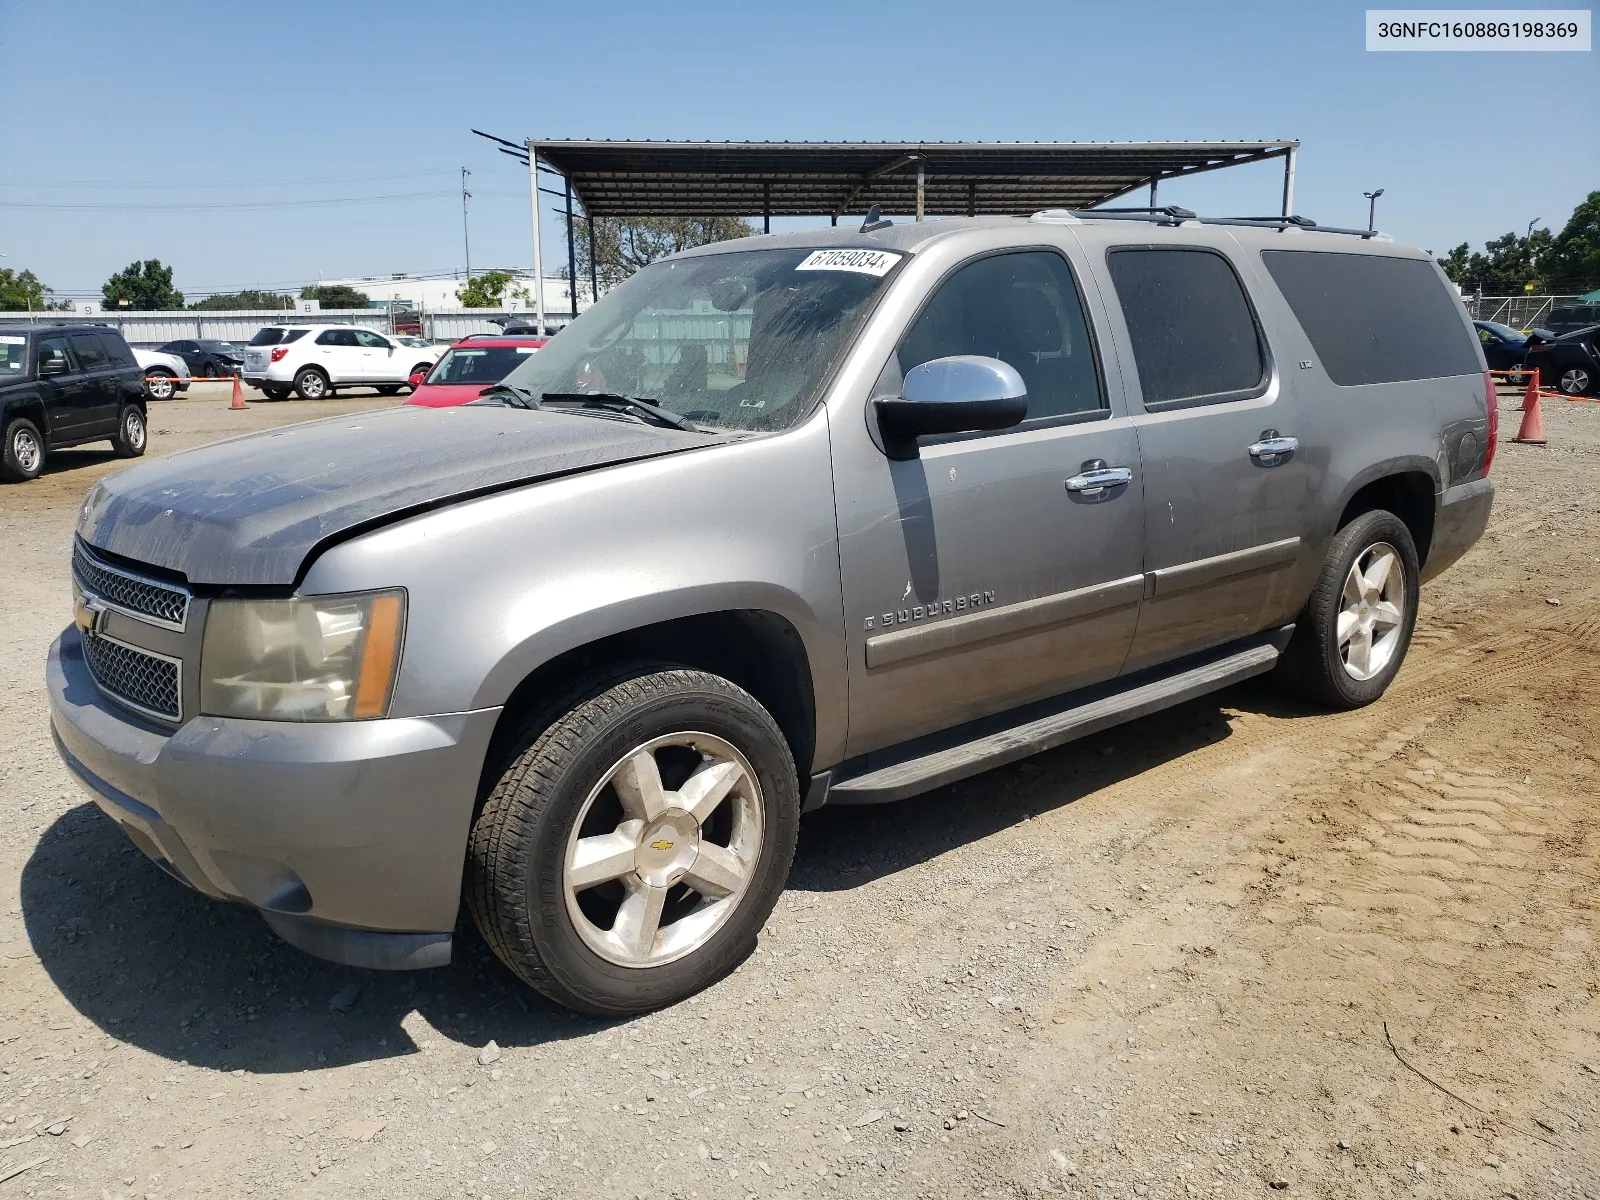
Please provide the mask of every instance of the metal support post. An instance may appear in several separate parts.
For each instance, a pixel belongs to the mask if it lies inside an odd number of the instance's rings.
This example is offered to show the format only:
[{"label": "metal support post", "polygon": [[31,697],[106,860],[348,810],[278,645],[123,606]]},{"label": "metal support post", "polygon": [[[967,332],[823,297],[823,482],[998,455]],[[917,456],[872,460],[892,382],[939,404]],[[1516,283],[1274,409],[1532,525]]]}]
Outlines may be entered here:
[{"label": "metal support post", "polygon": [[1152,209],[1157,208],[1157,200],[1158,180],[1152,176],[1149,187],[1149,202],[1148,206]]},{"label": "metal support post", "polygon": [[967,217],[976,217],[976,197],[977,185],[975,181],[970,181],[967,186]]},{"label": "metal support post", "polygon": [[574,236],[573,193],[570,180],[565,180],[565,211],[568,257],[568,286],[570,301],[570,315],[574,320],[578,314],[576,286],[576,256]]},{"label": "metal support post", "polygon": [[925,209],[925,160],[919,155],[917,159],[916,204],[915,220],[919,222],[923,221]]},{"label": "metal support post", "polygon": [[530,190],[532,217],[532,232],[534,263],[534,285],[536,320],[541,337],[545,335],[545,310],[542,283],[542,253],[536,147],[530,140],[526,143],[530,176]]},{"label": "metal support post", "polygon": [[763,233],[770,233],[771,207],[771,200],[770,196],[771,188],[770,182],[763,184]]},{"label": "metal support post", "polygon": [[586,221],[588,233],[588,243],[590,263],[591,303],[598,302],[598,276],[596,254],[595,217],[586,208]]},{"label": "metal support post", "polygon": [[1282,215],[1287,217],[1293,214],[1294,188],[1296,164],[1296,149],[1292,147],[1286,151],[1282,206]]}]

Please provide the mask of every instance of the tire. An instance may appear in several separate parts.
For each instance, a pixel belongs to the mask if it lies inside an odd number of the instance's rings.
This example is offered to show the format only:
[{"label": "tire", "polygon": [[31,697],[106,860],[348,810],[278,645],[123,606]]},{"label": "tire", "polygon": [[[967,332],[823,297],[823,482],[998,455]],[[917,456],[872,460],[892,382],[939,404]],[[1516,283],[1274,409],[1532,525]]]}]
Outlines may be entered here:
[{"label": "tire", "polygon": [[[592,1014],[617,1016],[643,1013],[687,998],[722,978],[747,956],[782,890],[793,859],[800,809],[799,785],[790,749],[772,717],[749,694],[721,677],[690,669],[639,664],[590,679],[523,729],[472,827],[467,853],[466,892],[469,910],[487,943],[513,973],[555,1002]],[[728,786],[709,797],[704,830],[680,801],[696,787],[665,793],[666,806],[641,805],[633,764],[647,757],[665,789],[681,788],[691,774],[703,784],[719,778]],[[568,890],[580,838],[618,839],[625,841],[595,864],[616,871],[604,883]],[[623,897],[637,916],[654,899],[661,935],[621,939]],[[630,812],[652,814],[641,829],[627,818]]]},{"label": "tire", "polygon": [[283,401],[290,395],[291,389],[278,386],[271,386],[263,385],[260,389],[263,395],[268,399],[274,401]]},{"label": "tire", "polygon": [[165,370],[157,369],[145,373],[145,393],[150,400],[163,401],[172,399],[177,390],[175,377]]},{"label": "tire", "polygon": [[131,458],[142,456],[146,451],[148,433],[145,414],[135,405],[124,406],[118,421],[117,431],[111,438],[112,445],[118,457]]},{"label": "tire", "polygon": [[23,482],[34,479],[42,472],[46,455],[45,441],[37,427],[26,418],[16,418],[5,428],[3,443],[0,447],[0,478],[8,482]]},{"label": "tire", "polygon": [[328,378],[319,369],[308,367],[300,371],[295,377],[293,387],[295,392],[304,400],[315,401],[327,398],[332,390]]},{"label": "tire", "polygon": [[[1335,708],[1352,709],[1370,704],[1381,696],[1403,663],[1415,623],[1420,585],[1420,566],[1414,542],[1406,524],[1387,510],[1371,510],[1353,519],[1334,536],[1312,594],[1298,620],[1294,635],[1272,674],[1275,681],[1286,690],[1305,699]],[[1370,582],[1367,572],[1384,556],[1393,556],[1374,604],[1372,590],[1357,587],[1351,573],[1359,561],[1363,566],[1362,581]],[[1346,648],[1339,636],[1342,615],[1356,626]],[[1364,663],[1361,653],[1364,629],[1368,649]],[[1397,621],[1393,609],[1383,610],[1383,603],[1399,607]]]},{"label": "tire", "polygon": [[1585,395],[1595,389],[1595,375],[1590,369],[1580,364],[1561,368],[1557,378],[1557,387],[1565,395],[1578,396]]},{"label": "tire", "polygon": [[433,369],[434,362],[422,362],[414,365],[408,373],[408,387],[409,385],[409,377],[420,373],[425,376]]},{"label": "tire", "polygon": [[220,368],[214,363],[207,363],[203,370],[203,378],[210,380],[224,377],[221,372]]},{"label": "tire", "polygon": [[397,394],[400,390],[401,385],[382,385],[375,388],[379,395],[390,396]]}]

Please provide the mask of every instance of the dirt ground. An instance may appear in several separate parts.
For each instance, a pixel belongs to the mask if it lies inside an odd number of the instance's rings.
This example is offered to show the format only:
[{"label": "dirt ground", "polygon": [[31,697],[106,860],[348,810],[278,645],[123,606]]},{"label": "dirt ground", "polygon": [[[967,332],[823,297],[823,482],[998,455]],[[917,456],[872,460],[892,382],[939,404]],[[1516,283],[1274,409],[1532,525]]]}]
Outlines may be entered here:
[{"label": "dirt ground", "polygon": [[[69,619],[68,552],[76,507],[93,478],[122,465],[99,451],[64,452],[43,481],[0,490],[0,741],[0,1196],[609,1197],[1435,1196],[1600,1197],[1600,960],[1595,943],[1600,871],[1600,404],[1546,403],[1547,449],[1501,444],[1492,529],[1465,561],[1427,588],[1411,657],[1386,699],[1359,713],[1327,714],[1287,703],[1263,683],[1242,686],[916,800],[880,809],[825,809],[804,822],[794,878],[753,958],[705,996],[640,1020],[575,1018],[517,987],[474,940],[449,967],[415,975],[366,974],[311,959],[279,943],[254,915],[191,895],[140,857],[74,786],[51,748],[41,667],[48,642]],[[152,453],[377,402],[261,403],[240,414],[204,390],[152,410]]]}]

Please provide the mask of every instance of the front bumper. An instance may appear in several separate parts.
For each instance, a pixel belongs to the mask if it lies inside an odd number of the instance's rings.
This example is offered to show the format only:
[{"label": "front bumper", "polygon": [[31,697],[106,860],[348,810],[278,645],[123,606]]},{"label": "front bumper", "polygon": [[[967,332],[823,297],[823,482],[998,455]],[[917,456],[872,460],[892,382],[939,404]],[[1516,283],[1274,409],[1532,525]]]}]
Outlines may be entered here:
[{"label": "front bumper", "polygon": [[1424,582],[1436,577],[1462,557],[1482,535],[1487,525],[1492,508],[1494,489],[1491,480],[1485,478],[1447,488],[1442,495],[1436,511],[1431,543],[1421,574]]},{"label": "front bumper", "polygon": [[68,628],[51,646],[47,664],[52,730],[63,760],[94,801],[161,867],[206,895],[254,905],[279,935],[312,954],[362,967],[405,968],[441,965],[448,960],[459,900],[464,851],[484,757],[500,710],[358,722],[288,723],[197,716],[171,731],[141,720],[102,697],[89,672],[76,628]]}]

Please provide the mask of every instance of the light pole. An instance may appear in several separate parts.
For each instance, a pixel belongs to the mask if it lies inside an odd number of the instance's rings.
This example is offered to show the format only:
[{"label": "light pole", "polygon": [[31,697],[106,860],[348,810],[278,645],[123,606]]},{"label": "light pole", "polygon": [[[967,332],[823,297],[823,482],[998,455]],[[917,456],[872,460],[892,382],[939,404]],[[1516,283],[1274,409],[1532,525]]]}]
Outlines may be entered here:
[{"label": "light pole", "polygon": [[1363,196],[1369,200],[1369,220],[1368,231],[1371,232],[1375,230],[1375,207],[1376,199],[1384,194],[1384,189],[1381,188],[1371,192],[1364,192]]},{"label": "light pole", "polygon": [[470,244],[468,226],[468,204],[471,194],[468,188],[468,181],[471,171],[463,165],[461,169],[462,181],[461,185],[463,208],[463,229],[466,279],[470,283],[471,279],[470,262]]}]

